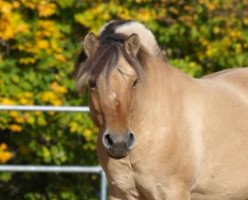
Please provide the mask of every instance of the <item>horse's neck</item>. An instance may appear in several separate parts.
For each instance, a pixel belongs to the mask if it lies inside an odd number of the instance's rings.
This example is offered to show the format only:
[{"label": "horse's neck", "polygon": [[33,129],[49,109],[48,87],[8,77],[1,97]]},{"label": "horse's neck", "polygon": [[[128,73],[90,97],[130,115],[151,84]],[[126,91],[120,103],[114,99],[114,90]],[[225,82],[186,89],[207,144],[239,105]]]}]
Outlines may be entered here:
[{"label": "horse's neck", "polygon": [[192,83],[194,79],[188,76],[177,69],[162,61],[157,59],[150,59],[146,71],[146,79],[137,96],[137,105],[138,109],[137,120],[137,124],[140,121],[146,121],[145,124],[149,121],[158,120],[153,123],[156,127],[156,125],[165,123],[172,119],[176,114],[181,112],[179,110],[183,100],[184,96],[190,88]]},{"label": "horse's neck", "polygon": [[[194,81],[195,80],[191,77],[190,77],[176,68],[171,66],[163,61],[158,59],[153,59],[151,60],[153,64],[150,64],[148,68],[148,73],[147,75],[148,81],[147,83],[148,87],[147,89],[153,93],[153,95],[157,96],[158,100],[157,103],[161,103],[162,104],[167,101],[167,103],[172,104],[170,103],[175,104],[175,99],[180,99],[191,86],[191,85]],[[162,97],[163,101],[159,101]]]},{"label": "horse's neck", "polygon": [[187,134],[188,132],[184,129],[187,125],[187,120],[184,114],[185,110],[185,98],[189,99],[190,95],[189,91],[194,83],[194,79],[189,77],[178,70],[161,61],[157,61],[151,60],[146,69],[146,76],[144,82],[137,85],[136,91],[137,93],[133,109],[132,118],[130,126],[132,130],[137,136],[137,146],[132,152],[132,158],[139,166],[140,156],[140,152],[143,152],[147,148],[152,147],[154,153],[159,156],[159,152],[165,151],[165,154],[175,150],[174,148],[178,147],[177,143],[187,145],[187,142],[181,142],[190,138]]}]

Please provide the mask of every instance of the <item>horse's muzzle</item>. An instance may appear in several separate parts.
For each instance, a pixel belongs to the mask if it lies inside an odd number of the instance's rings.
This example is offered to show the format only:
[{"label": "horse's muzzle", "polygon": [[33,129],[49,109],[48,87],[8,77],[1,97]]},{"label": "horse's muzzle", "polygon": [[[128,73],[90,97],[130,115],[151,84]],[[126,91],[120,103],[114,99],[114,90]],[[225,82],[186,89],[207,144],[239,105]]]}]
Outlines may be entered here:
[{"label": "horse's muzzle", "polygon": [[135,140],[135,137],[133,133],[131,132],[119,134],[115,133],[111,133],[105,132],[103,135],[102,139],[103,143],[104,146],[107,151],[108,155],[113,158],[118,159],[125,157],[128,154],[129,150],[133,148]]}]

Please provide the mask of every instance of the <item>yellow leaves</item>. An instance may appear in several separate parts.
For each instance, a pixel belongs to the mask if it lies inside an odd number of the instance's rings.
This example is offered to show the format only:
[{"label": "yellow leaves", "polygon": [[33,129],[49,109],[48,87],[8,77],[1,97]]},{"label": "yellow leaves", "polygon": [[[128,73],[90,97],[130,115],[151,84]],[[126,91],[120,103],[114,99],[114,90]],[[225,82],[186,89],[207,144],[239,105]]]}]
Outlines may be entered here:
[{"label": "yellow leaves", "polygon": [[43,39],[44,40],[37,40],[37,44],[38,48],[42,50],[42,49],[46,49],[50,46],[49,45],[48,41]]},{"label": "yellow leaves", "polygon": [[20,93],[15,96],[18,98],[19,104],[24,105],[33,105],[33,93],[29,92],[22,92],[24,93]]},{"label": "yellow leaves", "polygon": [[64,62],[66,61],[66,57],[65,56],[60,54],[56,54],[55,57],[57,61],[58,59],[58,61],[63,63]]},{"label": "yellow leaves", "polygon": [[79,22],[85,26],[90,28],[90,31],[97,32],[104,23],[110,20],[114,17],[117,18],[117,16],[119,16],[123,19],[129,19],[131,18],[130,13],[130,11],[122,6],[113,1],[108,2],[110,3],[100,3],[93,7],[89,8],[85,11],[82,13],[78,13],[74,15],[75,21]]},{"label": "yellow leaves", "polygon": [[1,143],[0,146],[0,151],[6,151],[7,149],[7,145],[5,143]]},{"label": "yellow leaves", "polygon": [[10,39],[14,37],[14,32],[11,26],[9,26],[9,22],[6,20],[4,23],[4,19],[0,19],[1,24],[0,27],[0,39],[6,40]]},{"label": "yellow leaves", "polygon": [[39,28],[39,33],[38,31],[36,36],[41,37],[45,37],[43,36],[49,37],[53,35],[54,36],[53,34],[58,34],[59,32],[59,31],[56,27],[56,25],[54,21],[50,20],[38,20],[38,23],[37,24]]},{"label": "yellow leaves", "polygon": [[92,137],[93,133],[93,131],[89,129],[85,129],[83,132],[83,136],[87,139],[86,140]]},{"label": "yellow leaves", "polygon": [[[11,111],[10,114],[10,115],[13,119],[15,122],[20,124],[25,122],[25,117],[24,117],[19,113],[15,111]],[[14,130],[16,130],[16,127],[14,126],[11,128]]]},{"label": "yellow leaves", "polygon": [[19,123],[20,124],[25,122],[24,118],[20,117],[15,117],[15,122]]},{"label": "yellow leaves", "polygon": [[33,96],[33,93],[29,92],[24,92],[24,94],[23,95],[28,98],[33,98],[34,94]]},{"label": "yellow leaves", "polygon": [[[62,54],[62,48],[59,46],[62,35],[59,29],[56,25],[55,21],[50,20],[38,19],[34,24],[32,28],[32,29],[36,29],[29,42],[24,42],[16,43],[15,48],[21,51],[27,52],[29,54],[25,57],[23,56],[18,59],[19,63],[23,65],[27,65],[34,64],[40,59],[44,59],[44,52],[48,55],[54,55],[55,59],[60,62],[65,62],[66,60],[65,56],[63,55]],[[29,27],[22,24],[18,25],[20,26],[16,26],[17,30],[22,31],[26,31],[24,30],[29,29]],[[7,34],[13,34],[7,37],[14,37],[13,28],[10,28],[12,32]],[[1,38],[1,34],[0,32],[0,36]]]},{"label": "yellow leaves", "polygon": [[46,103],[49,103],[53,105],[58,106],[62,105],[62,101],[59,96],[54,93],[55,92],[50,91],[46,91],[42,93],[40,98],[41,100],[42,101]]},{"label": "yellow leaves", "polygon": [[56,11],[56,5],[52,3],[50,3],[46,1],[41,1],[37,7],[39,16],[43,17],[47,17],[53,15]]},{"label": "yellow leaves", "polygon": [[22,131],[22,127],[20,125],[16,124],[12,124],[8,127],[10,131],[11,130],[13,132],[21,132]]},{"label": "yellow leaves", "polygon": [[47,92],[43,92],[41,96],[41,100],[44,102],[49,102],[55,99],[56,98],[57,98],[55,94],[54,93],[50,91],[45,91]]},{"label": "yellow leaves", "polygon": [[23,98],[20,98],[19,102],[21,103],[19,104],[25,105],[29,104],[29,100],[26,98],[22,97]]},{"label": "yellow leaves", "polygon": [[26,122],[31,125],[33,125],[35,122],[35,118],[31,116],[29,116],[26,118]]},{"label": "yellow leaves", "polygon": [[0,152],[0,163],[5,163],[10,160],[13,156],[14,155],[10,152]]},{"label": "yellow leaves", "polygon": [[36,111],[33,113],[37,116],[40,116],[42,114],[41,111]]},{"label": "yellow leaves", "polygon": [[43,157],[45,161],[46,161],[50,160],[51,156],[50,150],[47,148],[49,147],[43,146],[42,145],[41,154]]},{"label": "yellow leaves", "polygon": [[29,25],[25,23],[22,23],[18,25],[17,26],[15,30],[18,34],[19,32],[22,33],[28,32],[30,27],[29,26]]},{"label": "yellow leaves", "polygon": [[24,120],[25,118],[25,122],[32,125],[35,123],[35,118],[29,113],[25,113],[21,116]]},{"label": "yellow leaves", "polygon": [[50,85],[50,87],[54,92],[59,94],[63,94],[67,93],[67,88],[65,88],[65,87],[60,85],[56,82],[52,82]]},{"label": "yellow leaves", "polygon": [[52,103],[52,105],[57,106],[61,106],[62,104],[62,100],[57,98],[58,99],[55,99]]},{"label": "yellow leaves", "polygon": [[213,28],[213,32],[216,34],[220,33],[221,31],[220,27],[216,26]]},{"label": "yellow leaves", "polygon": [[[15,111],[11,111],[9,114],[13,119],[15,122],[21,124],[19,123],[24,123],[25,122],[25,118],[19,113]],[[11,130],[14,129],[12,130],[16,130],[16,126],[14,126],[16,125],[12,126]]]},{"label": "yellow leaves", "polygon": [[47,124],[47,123],[43,115],[40,115],[37,119],[37,124],[41,126],[46,126]]},{"label": "yellow leaves", "polygon": [[[38,16],[43,17],[48,17],[52,15],[56,12],[56,6],[55,4],[50,2],[50,0],[21,0],[22,4],[26,6],[25,7],[29,8],[33,10],[37,10],[38,14]],[[18,6],[17,4],[16,6]]]},{"label": "yellow leaves", "polygon": [[18,116],[18,112],[14,111],[10,111],[10,113],[9,113],[11,117],[17,117]]},{"label": "yellow leaves", "polygon": [[144,9],[139,9],[135,14],[135,18],[136,16],[137,20],[142,21],[147,21],[151,20],[155,17],[156,13],[155,14],[154,10],[148,9],[142,8]]},{"label": "yellow leaves", "polygon": [[[53,40],[50,41],[50,45],[51,49],[55,52],[60,53],[62,52],[62,50],[58,45],[57,41],[53,39]],[[57,54],[54,56],[63,56],[61,54]],[[57,57],[55,58],[59,60],[61,58],[59,58]]]},{"label": "yellow leaves", "polygon": [[12,7],[11,3],[5,2],[7,1],[2,1],[0,5],[0,12],[5,14],[6,13],[10,13],[12,11]]},{"label": "yellow leaves", "polygon": [[70,132],[72,133],[76,132],[79,128],[80,127],[78,123],[74,121],[72,122],[70,122],[69,125]]},{"label": "yellow leaves", "polygon": [[40,96],[40,100],[43,102],[48,103],[55,106],[59,106],[63,103],[61,99],[63,94],[67,93],[67,88],[61,85],[60,85],[55,81],[50,84],[50,87],[52,91],[47,91],[43,92]]},{"label": "yellow leaves", "polygon": [[6,144],[5,143],[1,143],[0,146],[0,163],[5,163],[11,159],[12,157],[13,159],[13,155],[12,153],[8,151],[8,148]]},{"label": "yellow leaves", "polygon": [[36,61],[37,60],[33,57],[24,57],[19,59],[19,63],[25,65],[34,64]]},{"label": "yellow leaves", "polygon": [[231,38],[236,39],[241,39],[242,37],[242,32],[237,30],[230,30],[229,33]]},{"label": "yellow leaves", "polygon": [[14,124],[11,124],[9,127],[10,130],[14,132],[18,132],[22,131],[22,126],[21,128],[20,124],[24,124],[25,123],[33,125],[35,123],[35,119],[33,115],[27,112],[23,113],[24,112],[11,111],[10,110],[9,115],[12,119],[14,122]]},{"label": "yellow leaves", "polygon": [[24,6],[31,9],[35,9],[37,4],[35,4],[39,1],[37,0],[20,0],[23,5],[26,5]]},{"label": "yellow leaves", "polygon": [[20,13],[19,13],[13,10],[19,8],[19,3],[11,4],[5,1],[2,1],[0,5],[0,14],[1,12],[0,19],[0,38],[4,40],[8,40],[13,38],[19,33],[24,33],[28,31],[29,30],[29,26],[28,25],[23,19]]},{"label": "yellow leaves", "polygon": [[209,58],[210,56],[210,58],[215,56],[218,50],[219,49],[217,49],[214,47],[209,45],[207,49],[206,54]]},{"label": "yellow leaves", "polygon": [[0,98],[0,104],[5,105],[14,105],[17,103],[15,101],[7,97],[2,97],[4,98]]},{"label": "yellow leaves", "polygon": [[211,10],[215,10],[218,6],[215,2],[209,2],[207,3],[207,7],[211,12]]},{"label": "yellow leaves", "polygon": [[242,53],[242,49],[243,51],[242,46],[240,43],[238,43],[234,46],[235,50],[235,53],[238,54]]},{"label": "yellow leaves", "polygon": [[91,150],[95,150],[96,148],[96,144],[95,146],[97,138],[96,134],[94,134],[94,129],[92,129],[86,128],[85,130],[84,128],[82,135],[83,133],[84,139],[85,139],[87,143],[86,142],[83,146],[84,149],[89,150],[89,149]]},{"label": "yellow leaves", "polygon": [[14,9],[18,9],[20,6],[20,2],[16,1],[15,0],[12,4],[12,6]]},{"label": "yellow leaves", "polygon": [[246,25],[248,25],[248,17],[247,17],[243,19],[243,23]]}]

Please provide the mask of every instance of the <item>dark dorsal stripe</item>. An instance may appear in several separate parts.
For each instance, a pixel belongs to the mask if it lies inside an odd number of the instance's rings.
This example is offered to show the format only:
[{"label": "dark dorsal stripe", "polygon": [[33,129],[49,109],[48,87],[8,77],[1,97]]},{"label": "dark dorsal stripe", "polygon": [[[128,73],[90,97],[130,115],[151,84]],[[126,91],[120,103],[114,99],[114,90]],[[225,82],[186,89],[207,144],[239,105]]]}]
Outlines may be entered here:
[{"label": "dark dorsal stripe", "polygon": [[111,35],[115,32],[116,28],[124,24],[126,24],[132,22],[131,20],[116,20],[110,23],[105,27],[103,31],[99,37],[100,41],[109,36],[110,35]]}]

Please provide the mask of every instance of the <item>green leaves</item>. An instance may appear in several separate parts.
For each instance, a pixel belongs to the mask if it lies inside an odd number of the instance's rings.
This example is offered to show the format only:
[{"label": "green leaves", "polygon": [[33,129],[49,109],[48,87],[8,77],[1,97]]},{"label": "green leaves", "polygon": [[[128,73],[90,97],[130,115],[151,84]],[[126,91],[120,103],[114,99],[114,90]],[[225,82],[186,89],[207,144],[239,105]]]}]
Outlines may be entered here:
[{"label": "green leaves", "polygon": [[[119,19],[137,20],[144,23],[155,35],[162,49],[166,51],[168,59],[171,64],[192,76],[198,77],[205,74],[231,67],[248,66],[248,28],[247,1],[241,0],[237,5],[235,1],[224,1],[220,0],[212,1],[202,0],[196,1],[159,1],[139,0],[122,2],[118,0],[109,1],[71,0],[38,1],[34,0],[2,0],[0,4],[0,104],[43,105],[87,105],[88,95],[87,93],[80,97],[76,93],[72,75],[74,61],[77,49],[81,48],[83,37],[91,30],[97,35],[101,26],[110,20]],[[94,126],[88,114],[77,113],[7,112],[0,112],[0,139],[6,145],[6,149],[0,155],[3,161],[15,164],[28,164],[69,165],[73,164],[82,165],[90,165],[97,164],[96,151],[96,139],[98,130]],[[51,174],[26,174],[12,175],[0,174],[0,199],[17,199],[21,196],[29,200],[44,199],[71,199],[97,199],[98,189],[98,181],[76,176],[71,177],[54,175],[51,182]],[[38,184],[42,190],[38,190],[33,183]],[[90,186],[84,182],[91,182],[94,188]],[[13,190],[18,192],[12,194]]]}]

